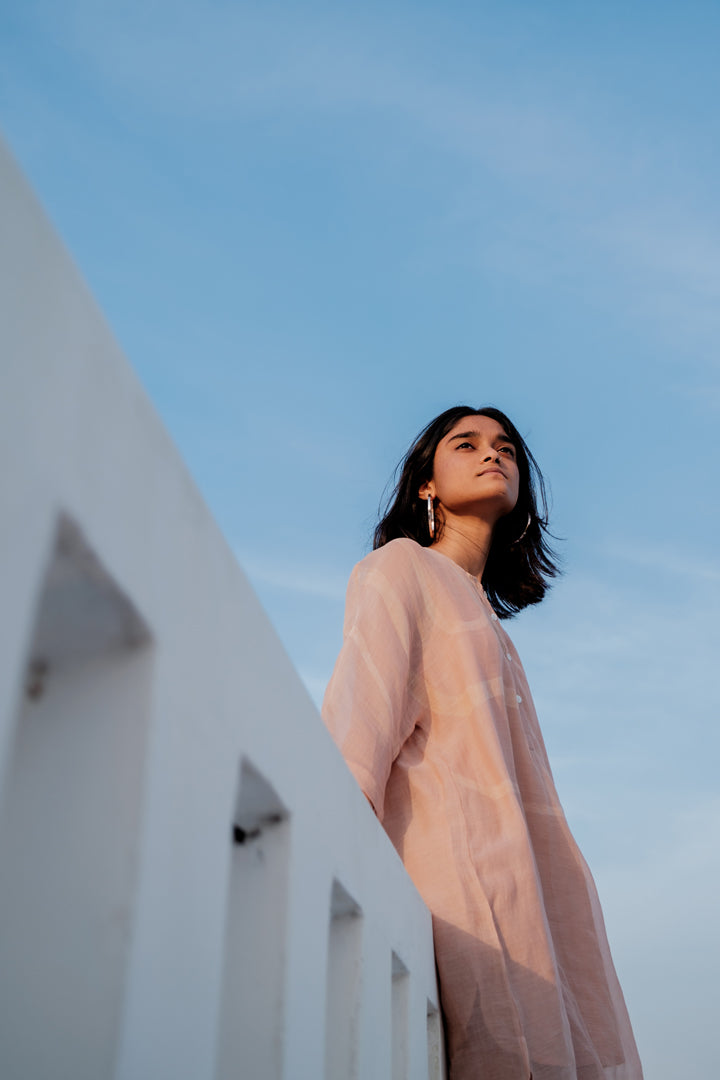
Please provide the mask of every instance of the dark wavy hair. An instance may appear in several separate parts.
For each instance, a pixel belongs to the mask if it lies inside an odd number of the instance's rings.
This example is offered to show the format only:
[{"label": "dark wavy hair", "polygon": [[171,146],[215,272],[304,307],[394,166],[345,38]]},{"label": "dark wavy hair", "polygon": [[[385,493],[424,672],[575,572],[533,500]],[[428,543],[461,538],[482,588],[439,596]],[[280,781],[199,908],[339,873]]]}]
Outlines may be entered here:
[{"label": "dark wavy hair", "polygon": [[[493,407],[474,408],[460,405],[446,410],[427,425],[413,443],[395,471],[396,483],[380,510],[381,517],[374,531],[373,548],[377,549],[396,538],[410,538],[427,548],[434,542],[429,533],[426,501],[420,498],[418,489],[432,478],[435,453],[440,442],[460,419],[467,416],[486,416],[500,424],[515,447],[519,474],[519,493],[516,507],[496,523],[482,581],[487,596],[499,618],[509,618],[527,606],[541,601],[555,576],[560,572],[557,557],[548,543],[548,505],[544,481],[536,461],[515,426],[504,413]],[[442,522],[437,520],[437,528],[442,530]]]}]

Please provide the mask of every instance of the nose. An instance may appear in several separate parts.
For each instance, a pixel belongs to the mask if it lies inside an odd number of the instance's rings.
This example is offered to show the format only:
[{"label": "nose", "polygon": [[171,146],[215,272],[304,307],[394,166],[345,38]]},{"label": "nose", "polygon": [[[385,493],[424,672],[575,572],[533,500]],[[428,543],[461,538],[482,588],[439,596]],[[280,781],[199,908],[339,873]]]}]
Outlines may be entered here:
[{"label": "nose", "polygon": [[484,457],[484,461],[494,461],[499,463],[500,459],[499,452],[493,449],[488,449]]}]

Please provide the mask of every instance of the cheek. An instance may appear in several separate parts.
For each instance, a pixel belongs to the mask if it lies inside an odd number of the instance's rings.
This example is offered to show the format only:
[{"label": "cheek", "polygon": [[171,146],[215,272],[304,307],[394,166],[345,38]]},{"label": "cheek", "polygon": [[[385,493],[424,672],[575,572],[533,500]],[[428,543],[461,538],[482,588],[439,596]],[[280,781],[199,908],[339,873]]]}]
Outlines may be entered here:
[{"label": "cheek", "polygon": [[445,459],[438,460],[436,459],[433,472],[433,479],[437,488],[445,488],[452,487],[455,481],[455,471],[453,467],[454,463],[452,460],[449,461]]}]

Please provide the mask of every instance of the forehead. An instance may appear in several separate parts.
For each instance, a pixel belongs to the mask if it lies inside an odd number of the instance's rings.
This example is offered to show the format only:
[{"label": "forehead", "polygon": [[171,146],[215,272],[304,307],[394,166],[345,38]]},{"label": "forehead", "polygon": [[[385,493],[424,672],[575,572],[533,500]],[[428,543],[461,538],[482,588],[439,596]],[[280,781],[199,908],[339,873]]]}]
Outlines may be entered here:
[{"label": "forehead", "polygon": [[468,433],[472,432],[493,439],[500,437],[508,437],[508,433],[500,423],[488,416],[470,414],[459,419],[453,426],[442,441],[446,442],[461,433]]}]

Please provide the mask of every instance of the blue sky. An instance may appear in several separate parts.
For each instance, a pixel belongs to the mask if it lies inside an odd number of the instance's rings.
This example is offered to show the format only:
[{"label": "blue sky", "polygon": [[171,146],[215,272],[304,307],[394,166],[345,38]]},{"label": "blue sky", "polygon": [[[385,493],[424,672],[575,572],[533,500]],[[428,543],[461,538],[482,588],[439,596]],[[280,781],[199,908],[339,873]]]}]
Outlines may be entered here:
[{"label": "blue sky", "polygon": [[525,662],[567,814],[595,873],[648,1080],[710,1075],[714,1071],[720,898],[717,657],[720,574],[717,484],[720,330],[720,9],[712,3],[366,3],[362,5],[159,1],[15,0],[0,11],[0,125],[168,427],[312,694],[318,701],[340,644],[344,585],[353,563],[366,552],[378,502],[397,460],[423,423],[451,403],[495,404],[513,416],[550,480],[566,575],[545,603],[508,624]]}]

